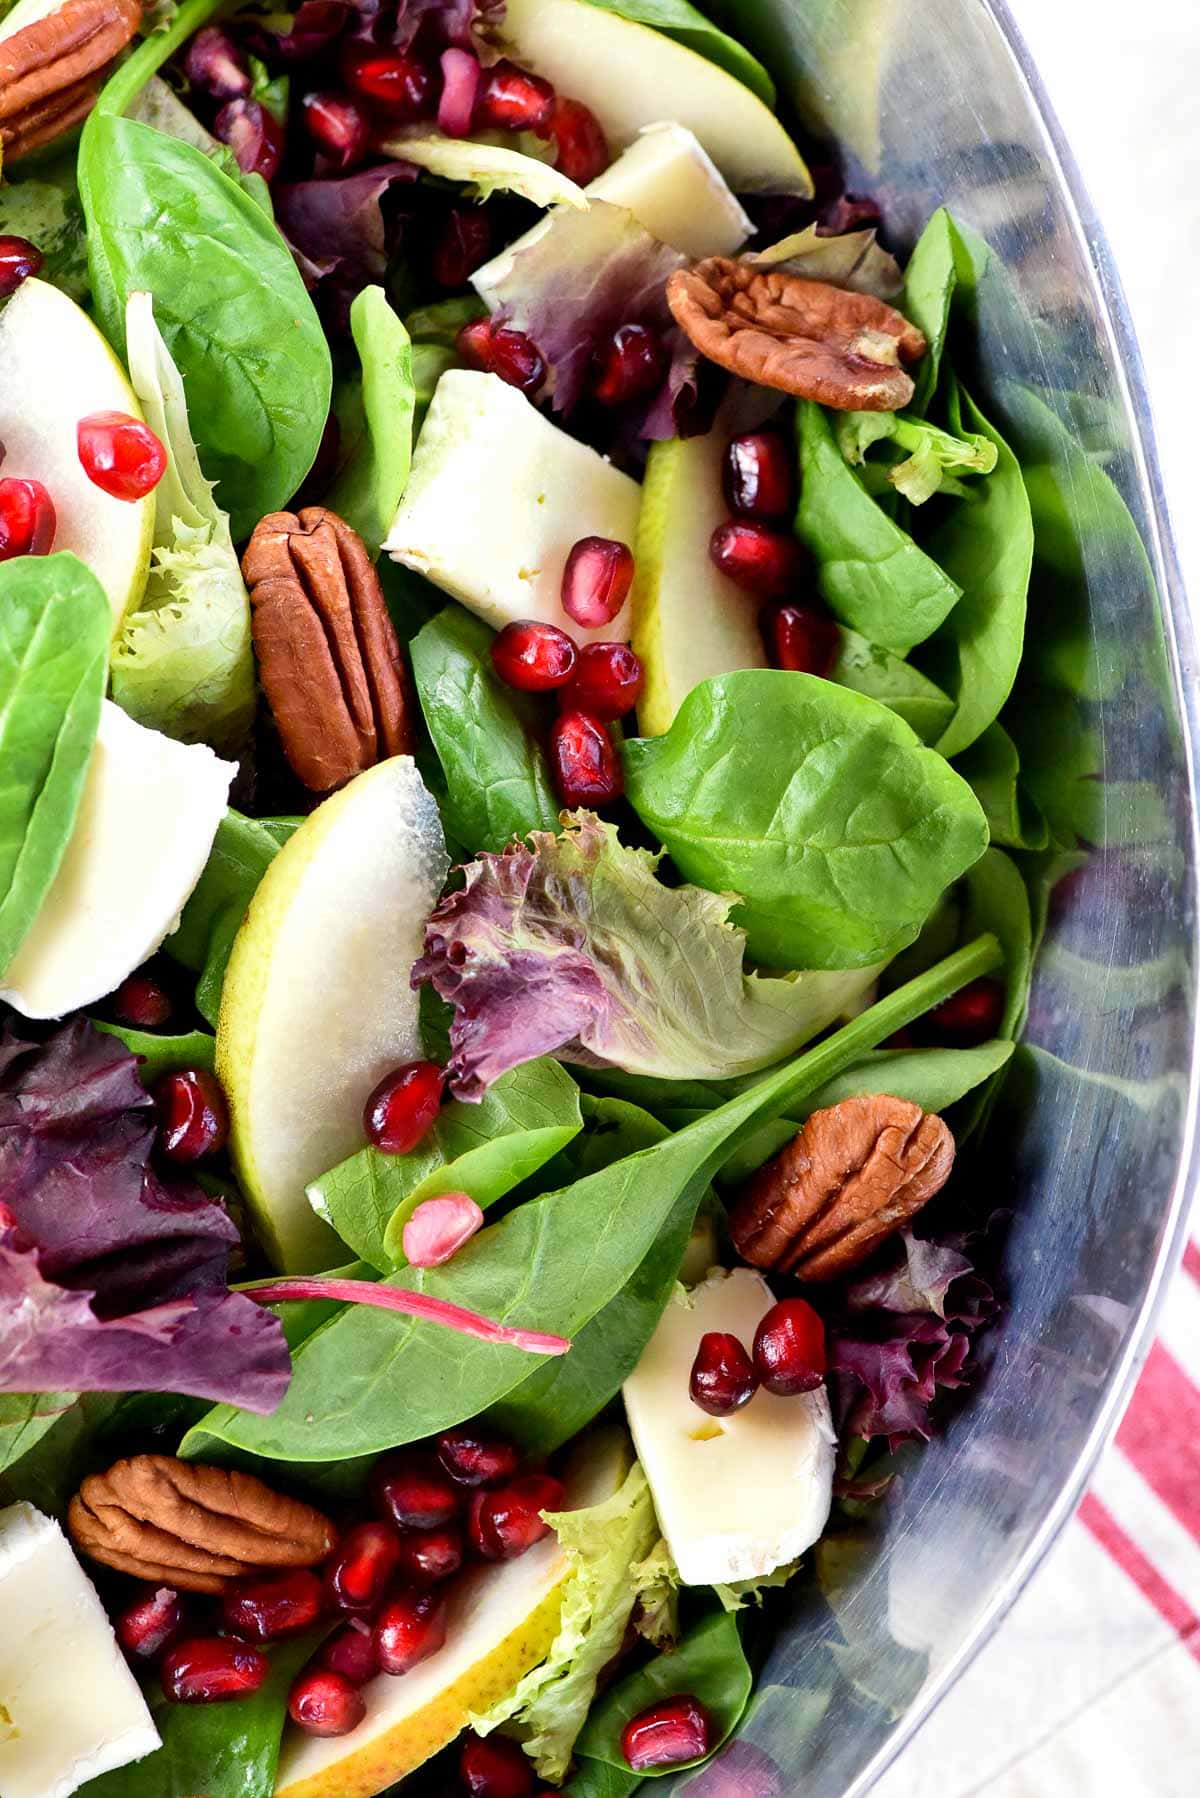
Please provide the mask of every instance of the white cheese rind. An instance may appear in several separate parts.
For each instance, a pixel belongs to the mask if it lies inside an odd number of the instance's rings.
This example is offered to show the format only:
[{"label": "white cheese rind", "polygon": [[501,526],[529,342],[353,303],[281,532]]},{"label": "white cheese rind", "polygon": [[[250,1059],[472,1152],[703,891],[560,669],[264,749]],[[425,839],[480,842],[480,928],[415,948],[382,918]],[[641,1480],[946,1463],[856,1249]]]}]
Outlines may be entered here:
[{"label": "white cheese rind", "polygon": [[822,1534],[831,1505],[836,1439],[826,1390],[784,1399],[761,1390],[744,1409],[728,1418],[713,1418],[691,1403],[688,1378],[702,1336],[709,1331],[731,1332],[749,1349],[759,1322],[775,1300],[759,1273],[743,1268],[728,1273],[716,1268],[698,1288],[674,1297],[624,1388],[624,1401],[635,1444],[650,1485],[661,1527],[685,1584],[724,1584],[762,1577],[798,1558]]},{"label": "white cheese rind", "polygon": [[416,447],[409,483],[384,547],[395,560],[418,571],[498,629],[516,620],[535,619],[565,627],[577,641],[629,641],[631,620],[628,604],[611,624],[589,632],[574,625],[561,609],[561,580],[567,557],[578,539],[595,534],[633,545],[642,491],[636,482],[547,420],[525,397],[494,375],[454,369],[441,377]]},{"label": "white cheese rind", "polygon": [[137,1684],[120,1651],[100,1600],[80,1567],[59,1525],[25,1502],[0,1511],[0,1792],[4,1798],[65,1798],[102,1773],[124,1766],[160,1748],[161,1740]]}]

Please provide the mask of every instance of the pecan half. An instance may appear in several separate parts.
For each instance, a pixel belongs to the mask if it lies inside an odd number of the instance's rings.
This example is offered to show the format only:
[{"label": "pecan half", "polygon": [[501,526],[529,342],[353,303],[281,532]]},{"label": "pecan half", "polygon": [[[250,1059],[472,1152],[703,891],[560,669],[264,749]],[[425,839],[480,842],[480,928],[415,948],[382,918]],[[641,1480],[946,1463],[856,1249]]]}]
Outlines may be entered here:
[{"label": "pecan half", "polygon": [[296,515],[284,511],[266,516],[255,529],[242,561],[243,574],[251,593],[253,637],[262,683],[289,762],[300,781],[319,793],[338,787],[379,760],[411,750],[414,735],[406,669],[375,568],[359,535],[336,514],[323,507],[308,507]]},{"label": "pecan half", "polygon": [[104,1473],[86,1477],[68,1510],[68,1531],[79,1550],[95,1560],[146,1581],[155,1581],[186,1590],[219,1594],[233,1580],[260,1569],[310,1566],[322,1560],[334,1544],[335,1532],[329,1520],[311,1506],[279,1494],[251,1475],[158,1455],[142,1455],[117,1462]]},{"label": "pecan half", "polygon": [[87,115],[99,86],[99,76],[134,35],[141,18],[140,0],[66,0],[65,4],[0,41],[0,141],[7,161],[14,160],[60,135]]},{"label": "pecan half", "polygon": [[909,1101],[886,1095],[863,1095],[813,1113],[795,1138],[752,1178],[733,1207],[729,1218],[732,1239],[739,1254],[755,1266],[791,1273],[801,1280],[817,1282],[838,1278],[867,1258],[885,1238],[901,1227],[945,1184],[954,1162],[954,1138],[943,1120]]},{"label": "pecan half", "polygon": [[670,275],[666,297],[675,320],[702,354],[743,379],[843,410],[896,410],[910,401],[915,384],[900,365],[917,362],[927,349],[923,333],[881,299],[774,269],[759,269],[752,261],[713,257]]}]

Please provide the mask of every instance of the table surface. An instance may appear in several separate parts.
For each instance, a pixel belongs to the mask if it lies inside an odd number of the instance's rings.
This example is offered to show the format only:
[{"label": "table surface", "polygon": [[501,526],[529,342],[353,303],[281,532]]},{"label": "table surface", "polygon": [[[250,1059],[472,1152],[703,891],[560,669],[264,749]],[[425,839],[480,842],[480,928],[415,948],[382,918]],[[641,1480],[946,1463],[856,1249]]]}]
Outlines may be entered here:
[{"label": "table surface", "polygon": [[[899,1762],[876,1786],[871,1798],[1195,1798],[1200,1789],[1200,1208],[1191,1249],[1168,1297],[1162,1328],[1129,1410],[1081,1508],[1003,1625]],[[1185,582],[1200,608],[1200,525],[1192,407],[1181,383],[1194,366],[1191,342],[1200,296],[1200,5],[1187,0],[1010,0],[1107,231],[1140,337]]]}]

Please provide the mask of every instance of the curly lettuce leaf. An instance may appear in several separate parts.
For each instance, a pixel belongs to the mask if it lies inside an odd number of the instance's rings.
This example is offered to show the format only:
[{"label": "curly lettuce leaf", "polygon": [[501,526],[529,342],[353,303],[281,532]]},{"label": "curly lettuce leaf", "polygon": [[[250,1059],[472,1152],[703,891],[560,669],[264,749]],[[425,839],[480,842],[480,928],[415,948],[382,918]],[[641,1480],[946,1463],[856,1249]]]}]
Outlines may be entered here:
[{"label": "curly lettuce leaf", "polygon": [[838,444],[847,463],[864,466],[868,450],[877,443],[889,442],[908,454],[886,469],[886,480],[914,505],[921,505],[940,492],[961,497],[967,492],[957,477],[964,475],[985,475],[994,472],[999,455],[995,444],[981,433],[964,431],[960,437],[907,414],[852,412],[838,415],[835,428]]},{"label": "curly lettuce leaf", "polygon": [[815,222],[749,257],[760,269],[775,269],[893,302],[901,293],[905,282],[897,261],[879,245],[874,228],[835,233]]},{"label": "curly lettuce leaf", "polygon": [[745,934],[727,921],[734,898],[690,886],[668,889],[655,878],[660,855],[621,846],[614,827],[583,811],[570,816],[561,835],[539,832],[500,855],[484,854],[465,867],[463,886],[443,900],[427,925],[424,955],[413,969],[414,984],[429,983],[454,1010],[448,1072],[457,1097],[476,1100],[506,1070],[545,1053],[587,1066],[610,1066],[664,1078],[722,1078],[769,1066],[811,1039],[870,990],[880,967],[763,977],[743,971]]},{"label": "curly lettuce leaf", "polygon": [[112,654],[112,690],[115,701],[139,722],[185,742],[205,742],[224,755],[242,750],[254,718],[255,688],[249,600],[231,538],[229,518],[215,503],[212,484],[204,478],[190,428],[182,378],[154,320],[151,295],[134,293],[127,307],[127,344],[131,378],[148,421],[168,451],[168,468],[156,490],[155,553],[143,603],[126,621]]},{"label": "curly lettuce leaf", "polygon": [[620,1649],[639,1591],[632,1569],[653,1545],[658,1528],[649,1487],[640,1463],[635,1463],[620,1490],[611,1499],[587,1509],[547,1515],[572,1568],[564,1588],[559,1628],[546,1660],[524,1677],[515,1690],[485,1713],[470,1720],[481,1735],[514,1721],[520,1728],[525,1751],[534,1762],[540,1778],[559,1783],[571,1763],[573,1746],[585,1722],[596,1693],[599,1675]]}]

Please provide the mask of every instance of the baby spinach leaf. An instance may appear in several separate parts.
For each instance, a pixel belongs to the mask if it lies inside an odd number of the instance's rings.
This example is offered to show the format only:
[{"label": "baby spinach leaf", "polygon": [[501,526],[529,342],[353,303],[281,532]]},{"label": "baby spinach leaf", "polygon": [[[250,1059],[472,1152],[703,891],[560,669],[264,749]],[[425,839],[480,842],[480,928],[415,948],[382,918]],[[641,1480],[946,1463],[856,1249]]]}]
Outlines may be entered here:
[{"label": "baby spinach leaf", "polygon": [[873,642],[902,655],[931,635],[943,622],[960,600],[961,588],[912,538],[868,491],[858,470],[844,460],[828,414],[814,402],[803,402],[797,410],[802,484],[795,529],[816,560],[820,590],[837,617]]},{"label": "baby spinach leaf", "polygon": [[[719,1611],[688,1629],[672,1652],[661,1654],[611,1688],[592,1711],[577,1744],[580,1754],[626,1771],[629,1766],[621,1750],[621,1733],[632,1719],[655,1704],[685,1694],[698,1699],[708,1712],[714,1726],[710,1752],[717,1750],[737,1726],[749,1700],[753,1677],[742,1648],[736,1617]],[[648,1770],[648,1778],[668,1775],[679,1770],[677,1766]]]},{"label": "baby spinach leaf", "polygon": [[1046,820],[1035,802],[1024,792],[1020,779],[1020,763],[1016,746],[1001,723],[997,721],[989,725],[970,747],[955,758],[954,767],[971,786],[987,817],[991,841],[999,846],[1038,851],[1047,845],[1049,832]]},{"label": "baby spinach leaf", "polygon": [[962,589],[963,597],[935,636],[924,647],[919,658],[926,670],[957,701],[955,715],[935,746],[948,758],[969,747],[996,718],[1012,689],[1021,659],[1034,544],[1032,515],[1019,464],[1011,449],[956,383],[951,386],[947,404],[952,428],[960,431],[964,424],[996,445],[998,465],[986,479],[976,482],[968,495],[947,507],[946,517],[929,538],[929,551]]},{"label": "baby spinach leaf", "polygon": [[707,680],[691,691],[665,735],[626,742],[623,750],[629,798],[648,827],[658,834],[686,879],[711,890],[742,895],[732,917],[747,930],[749,956],[767,967],[808,969],[863,967],[887,959],[913,940],[939,896],[987,847],[986,820],[970,788],[892,712],[875,701],[811,676],[774,670],[745,670]]},{"label": "baby spinach leaf", "polygon": [[935,392],[948,337],[952,307],[956,294],[971,295],[981,278],[990,255],[985,242],[958,224],[944,207],[934,212],[912,252],[905,273],[905,286],[899,309],[926,334],[928,349],[916,376],[916,391],[910,410],[923,417]]},{"label": "baby spinach leaf", "polygon": [[644,1784],[642,1777],[628,1768],[623,1768],[578,1755],[571,1776],[571,1798],[627,1798]]},{"label": "baby spinach leaf", "polygon": [[215,1029],[224,974],[235,936],[257,886],[281,844],[272,822],[252,820],[230,809],[219,826],[206,866],[184,909],[179,927],[163,944],[172,958],[199,974],[196,997],[197,1010]]},{"label": "baby spinach leaf", "polygon": [[114,348],[124,348],[126,302],[131,291],[153,292],[158,324],[186,383],[190,421],[204,465],[230,512],[234,541],[245,538],[264,514],[281,508],[297,489],[315,457],[329,407],[332,373],[328,344],[290,252],[277,230],[252,199],[194,146],[98,108],[85,125],[80,147],[78,182],[88,224],[89,265],[98,320]]},{"label": "baby spinach leaf", "polygon": [[924,744],[935,743],[954,714],[954,702],[931,681],[905,661],[844,626],[841,630],[841,647],[828,677],[846,687],[875,699],[893,711],[911,727]]},{"label": "baby spinach leaf", "polygon": [[[997,963],[999,944],[987,936],[880,1002],[800,1057],[692,1126],[542,1198],[530,1201],[478,1235],[445,1268],[399,1270],[387,1283],[469,1306],[508,1324],[526,1324],[575,1338],[624,1287],[645,1260],[666,1223],[692,1219],[715,1169],[759,1122],[789,1110],[894,1031]],[[185,1453],[209,1455],[214,1439],[265,1457],[303,1462],[338,1460],[421,1439],[491,1407],[537,1370],[524,1353],[369,1308],[350,1306],[308,1339],[293,1357],[293,1381],[279,1408],[269,1418],[218,1405],[185,1440]]]},{"label": "baby spinach leaf", "polygon": [[490,661],[491,630],[462,607],[449,606],[421,630],[411,646],[412,669],[424,716],[445,777],[447,793],[441,809],[447,833],[472,854],[479,851],[500,852],[514,839],[536,829],[557,830],[559,809],[537,736],[534,710],[496,677]]},{"label": "baby spinach leaf", "polygon": [[1031,910],[1026,884],[1014,861],[1000,849],[992,848],[968,873],[965,880],[965,900],[962,929],[964,941],[969,941],[985,930],[997,936],[1004,952],[1004,974],[1007,998],[997,1035],[1013,1041],[1019,1035],[1025,1014],[1031,977],[1033,949]]},{"label": "baby spinach leaf", "polygon": [[75,1402],[76,1394],[69,1392],[28,1394],[0,1393],[0,1475],[20,1460],[55,1426]]},{"label": "baby spinach leaf", "polygon": [[377,557],[407,483],[411,459],[415,400],[412,347],[406,329],[389,304],[382,287],[370,286],[358,294],[350,309],[350,328],[361,364],[361,379],[346,384],[335,401],[345,462],[325,503],[359,532],[373,557]]},{"label": "baby spinach leaf", "polygon": [[681,44],[722,68],[751,90],[769,107],[774,108],[776,100],[775,87],[770,75],[760,62],[738,42],[723,32],[686,0],[590,0],[595,4],[628,20],[644,25]]},{"label": "baby spinach leaf", "polygon": [[453,1101],[443,1107],[434,1126],[416,1149],[405,1155],[384,1155],[368,1146],[313,1182],[308,1191],[315,1209],[355,1252],[383,1271],[404,1263],[402,1228],[420,1201],[450,1191],[466,1191],[483,1209],[504,1196],[561,1150],[582,1128],[578,1089],[568,1073],[555,1061],[545,1058],[510,1071],[492,1085],[478,1105]]},{"label": "baby spinach leaf", "polygon": [[0,981],[33,923],[51,887],[73,829],[100,718],[112,617],[108,600],[96,577],[72,554],[16,557],[0,564]]},{"label": "baby spinach leaf", "polygon": [[116,1037],[139,1059],[138,1074],[144,1086],[150,1086],[161,1073],[180,1068],[203,1068],[211,1071],[214,1067],[215,1037],[207,1032],[198,1030],[174,1035],[162,1035],[95,1020],[95,1027],[102,1032]]}]

